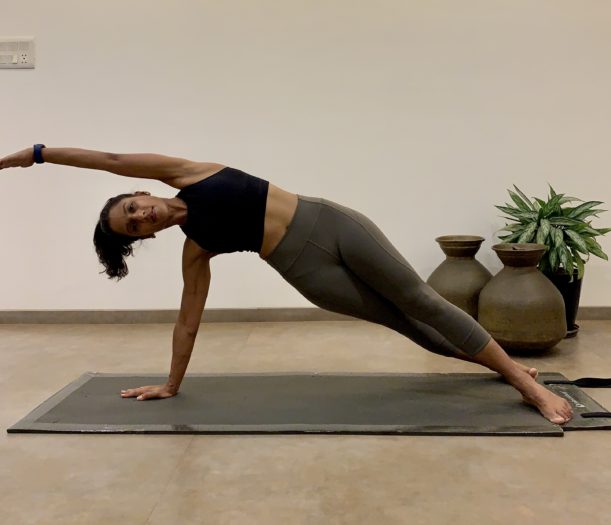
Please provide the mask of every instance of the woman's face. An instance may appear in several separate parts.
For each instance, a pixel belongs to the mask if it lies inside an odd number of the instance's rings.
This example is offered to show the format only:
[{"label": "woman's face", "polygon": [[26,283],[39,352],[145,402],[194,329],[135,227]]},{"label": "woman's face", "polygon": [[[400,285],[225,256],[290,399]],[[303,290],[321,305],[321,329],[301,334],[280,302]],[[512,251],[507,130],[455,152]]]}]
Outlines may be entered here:
[{"label": "woman's face", "polygon": [[124,198],[113,206],[110,210],[108,215],[110,228],[115,232],[126,236],[143,238],[154,237],[154,233],[162,230],[165,228],[169,218],[169,211],[164,199],[158,197],[152,196],[147,192],[137,192],[134,196]]}]

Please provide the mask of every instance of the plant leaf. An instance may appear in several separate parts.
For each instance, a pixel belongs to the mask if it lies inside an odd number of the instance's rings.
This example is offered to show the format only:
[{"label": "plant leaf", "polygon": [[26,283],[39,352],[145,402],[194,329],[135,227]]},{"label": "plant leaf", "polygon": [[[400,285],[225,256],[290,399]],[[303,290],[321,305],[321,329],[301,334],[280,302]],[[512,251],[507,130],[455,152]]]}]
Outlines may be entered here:
[{"label": "plant leaf", "polygon": [[601,235],[599,231],[593,228],[588,225],[586,225],[578,231],[583,236],[596,236]]},{"label": "plant leaf", "polygon": [[572,276],[573,273],[575,268],[574,257],[572,252],[570,248],[567,248],[567,259],[565,267],[565,270]]},{"label": "plant leaf", "polygon": [[586,255],[590,253],[588,251],[584,251],[580,248],[573,242],[569,239],[566,244],[566,245],[572,254],[576,254],[579,253],[583,255]]},{"label": "plant leaf", "polygon": [[591,216],[596,217],[598,217],[598,214],[602,213],[607,211],[608,210],[598,209],[592,209],[581,213],[581,214],[575,217],[575,219],[580,220],[584,220]]},{"label": "plant leaf", "polygon": [[551,217],[553,218],[549,218],[549,222],[553,225],[558,226],[576,226],[582,224],[581,222],[576,220],[564,217]]},{"label": "plant leaf", "polygon": [[510,190],[508,190],[508,194],[509,193],[511,198],[516,205],[523,211],[531,211],[531,208],[514,192]]},{"label": "plant leaf", "polygon": [[513,243],[517,241],[520,237],[522,233],[521,231],[517,232],[509,235],[499,236],[499,239],[503,240],[503,242],[508,243]]},{"label": "plant leaf", "polygon": [[514,184],[514,188],[523,201],[529,206],[531,210],[535,210],[535,208],[533,204],[527,196],[515,185]]},{"label": "plant leaf", "polygon": [[546,244],[546,240],[550,232],[551,226],[550,222],[546,219],[541,219],[540,223],[540,227],[537,233],[537,243]]},{"label": "plant leaf", "polygon": [[[593,255],[597,255],[595,256],[605,260],[606,261],[610,260],[609,259],[606,253],[602,250],[601,246],[595,240],[595,243],[591,244],[590,243],[586,241],[586,242],[588,246],[588,251]],[[592,239],[587,239],[590,240],[594,240]]]},{"label": "plant leaf", "polygon": [[513,217],[515,217],[522,221],[526,220],[527,221],[532,221],[537,219],[537,213],[533,211],[523,211],[516,208],[504,206],[494,206],[499,210]]},{"label": "plant leaf", "polygon": [[546,244],[546,240],[547,236],[545,232],[542,228],[539,228],[536,233],[535,242],[538,244]]},{"label": "plant leaf", "polygon": [[495,207],[504,213],[505,213],[511,216],[518,216],[516,215],[522,211],[520,210],[512,207],[495,205]]},{"label": "plant leaf", "polygon": [[602,203],[601,201],[588,201],[572,209],[568,216],[570,218],[575,218],[582,213]]},{"label": "plant leaf", "polygon": [[576,232],[568,229],[563,232],[572,240],[575,245],[577,249],[583,253],[588,253],[588,248],[584,239]]},{"label": "plant leaf", "polygon": [[552,226],[550,230],[550,234],[553,244],[555,248],[558,248],[564,244],[563,234],[561,229]]},{"label": "plant leaf", "polygon": [[568,260],[569,254],[568,250],[565,245],[562,246],[558,248],[557,249],[560,262],[564,268],[565,270],[569,271],[568,266]]},{"label": "plant leaf", "polygon": [[520,224],[509,224],[504,226],[501,230],[506,230],[512,232],[520,231],[524,229],[524,225]]},{"label": "plant leaf", "polygon": [[608,259],[607,255],[603,252],[602,248],[599,243],[589,236],[585,241],[589,252],[598,257],[605,260],[609,260]]},{"label": "plant leaf", "polygon": [[556,272],[558,269],[559,260],[557,248],[554,248],[550,250],[549,254],[549,258],[550,268],[552,272]]},{"label": "plant leaf", "polygon": [[582,200],[578,198],[569,196],[564,196],[559,202],[560,205],[564,204],[568,202],[572,202],[577,201],[582,202]]},{"label": "plant leaf", "polygon": [[529,224],[522,233],[518,240],[518,243],[530,243],[533,238],[537,229],[537,223],[532,222],[534,223]]},{"label": "plant leaf", "polygon": [[575,261],[577,266],[578,272],[578,279],[582,279],[584,275],[584,271],[585,269],[584,267],[585,263],[581,258],[580,256],[576,256]]}]

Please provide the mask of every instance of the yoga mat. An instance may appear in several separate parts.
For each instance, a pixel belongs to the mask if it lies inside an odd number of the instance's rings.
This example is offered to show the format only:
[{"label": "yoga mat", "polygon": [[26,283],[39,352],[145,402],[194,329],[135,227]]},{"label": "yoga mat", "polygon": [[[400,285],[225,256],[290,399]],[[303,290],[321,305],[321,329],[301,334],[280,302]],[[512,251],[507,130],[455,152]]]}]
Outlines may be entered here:
[{"label": "yoga mat", "polygon": [[[562,427],[547,421],[534,408],[524,404],[519,394],[496,374],[267,373],[225,374],[190,374],[184,379],[179,395],[169,399],[140,401],[120,398],[120,390],[151,384],[162,384],[168,376],[159,374],[110,374],[89,372],[83,375],[47,400],[7,431],[11,433],[174,433],[187,434],[210,433],[301,433],[471,435],[563,436],[564,430],[611,429],[611,418],[583,419],[582,413],[607,411],[575,385],[548,385],[550,389],[569,400],[575,411],[574,420]],[[541,373],[537,381],[553,379],[567,380],[560,374]]]}]

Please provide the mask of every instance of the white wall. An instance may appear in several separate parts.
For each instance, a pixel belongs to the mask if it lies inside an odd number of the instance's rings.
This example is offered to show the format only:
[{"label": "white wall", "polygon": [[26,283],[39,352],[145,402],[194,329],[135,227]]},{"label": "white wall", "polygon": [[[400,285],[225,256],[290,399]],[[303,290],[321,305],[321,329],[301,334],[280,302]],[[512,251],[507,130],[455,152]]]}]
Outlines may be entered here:
[{"label": "white wall", "polygon": [[[36,36],[38,66],[32,71],[0,70],[0,155],[7,154],[37,142],[118,152],[156,152],[224,163],[246,170],[297,193],[327,197],[365,212],[375,220],[425,278],[443,258],[433,237],[453,233],[481,234],[487,238],[478,258],[493,271],[501,267],[490,250],[494,231],[504,223],[492,205],[506,200],[505,189],[515,183],[530,194],[544,195],[547,180],[560,192],[611,203],[611,67],[611,3],[600,0],[512,0],[378,1],[336,0],[130,1],[23,0],[3,3],[0,36]],[[176,192],[158,183],[46,164],[26,170],[0,171],[0,309],[151,309],[179,307],[181,230],[164,232],[138,250],[127,279],[118,284],[101,277],[91,241],[96,216],[107,197],[126,190],[147,189],[167,197]],[[303,306],[308,304],[254,254],[234,254],[215,258],[209,307]],[[587,266],[582,305],[611,305],[611,266],[595,258]],[[611,236],[602,240],[603,248],[611,254]],[[611,212],[598,225],[611,226]]]}]

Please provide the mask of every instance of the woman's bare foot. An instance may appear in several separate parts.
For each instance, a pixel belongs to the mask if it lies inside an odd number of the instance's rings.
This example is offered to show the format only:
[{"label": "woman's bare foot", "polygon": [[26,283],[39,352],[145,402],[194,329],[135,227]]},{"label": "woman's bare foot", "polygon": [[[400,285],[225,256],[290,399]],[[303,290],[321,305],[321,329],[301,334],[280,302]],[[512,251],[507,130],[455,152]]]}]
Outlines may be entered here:
[{"label": "woman's bare foot", "polygon": [[531,369],[515,363],[498,344],[495,340],[491,339],[483,349],[472,357],[473,361],[501,374],[506,381],[520,392],[525,402],[536,407],[541,413],[545,417],[553,423],[560,424],[568,422],[572,416],[572,409],[568,402],[536,382],[533,376],[533,371],[536,375],[536,369]]},{"label": "woman's bare foot", "polygon": [[541,413],[545,417],[550,421],[556,424],[563,424],[567,422],[572,418],[573,410],[568,402],[536,382],[527,372],[523,378],[510,382],[522,394],[524,402],[536,407]]}]

